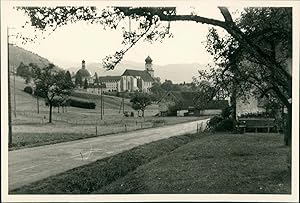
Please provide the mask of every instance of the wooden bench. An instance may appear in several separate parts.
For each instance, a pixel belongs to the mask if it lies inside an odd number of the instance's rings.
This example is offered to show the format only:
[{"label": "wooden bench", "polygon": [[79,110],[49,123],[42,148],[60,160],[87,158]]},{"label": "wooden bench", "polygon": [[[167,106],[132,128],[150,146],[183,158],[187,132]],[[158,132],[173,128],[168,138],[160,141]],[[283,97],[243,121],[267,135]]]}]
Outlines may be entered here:
[{"label": "wooden bench", "polygon": [[237,127],[240,129],[243,129],[244,134],[245,133],[247,129],[255,129],[256,134],[258,131],[258,129],[267,129],[268,134],[272,128],[276,127],[275,119],[273,118],[240,118],[238,119],[238,123]]}]

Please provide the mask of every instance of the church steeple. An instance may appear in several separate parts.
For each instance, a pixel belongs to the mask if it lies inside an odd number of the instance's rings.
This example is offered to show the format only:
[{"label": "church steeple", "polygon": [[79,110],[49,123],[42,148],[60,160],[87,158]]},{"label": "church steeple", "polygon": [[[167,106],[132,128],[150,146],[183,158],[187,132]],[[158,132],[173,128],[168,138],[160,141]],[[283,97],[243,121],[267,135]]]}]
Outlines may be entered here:
[{"label": "church steeple", "polygon": [[154,71],[152,67],[152,60],[149,55],[145,60],[145,67],[146,71],[150,74],[153,79],[154,77]]},{"label": "church steeple", "polygon": [[85,60],[82,60],[82,69],[85,69]]}]

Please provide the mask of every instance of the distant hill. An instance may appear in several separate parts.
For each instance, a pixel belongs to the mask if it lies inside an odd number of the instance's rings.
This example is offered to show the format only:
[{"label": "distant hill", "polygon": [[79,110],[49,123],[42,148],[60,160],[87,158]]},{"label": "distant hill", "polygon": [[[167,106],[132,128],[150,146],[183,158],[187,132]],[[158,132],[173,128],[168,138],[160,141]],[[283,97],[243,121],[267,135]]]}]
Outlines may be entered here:
[{"label": "distant hill", "polygon": [[[160,77],[162,82],[163,80],[169,79],[173,81],[175,83],[190,82],[192,81],[192,77],[197,76],[198,76],[198,70],[202,70],[206,68],[204,64],[192,63],[188,63],[186,64],[170,64],[161,66],[157,65],[154,64],[153,66],[155,77]],[[110,75],[114,76],[123,74],[123,72],[127,69],[145,70],[145,65],[142,63],[138,63],[130,61],[124,61],[119,64],[118,64],[114,70],[108,71],[103,68],[101,63],[87,63],[85,67],[89,70],[92,75],[96,72],[97,72],[98,76],[103,76]],[[77,67],[74,66],[68,69],[72,72],[76,73],[77,70],[80,69],[80,62]]]},{"label": "distant hill", "polygon": [[22,62],[27,65],[30,63],[34,63],[38,65],[38,66],[42,68],[47,66],[50,62],[51,63],[48,59],[42,57],[34,53],[24,49],[17,46],[9,45],[9,66],[10,68],[14,67],[17,68],[20,64]]}]

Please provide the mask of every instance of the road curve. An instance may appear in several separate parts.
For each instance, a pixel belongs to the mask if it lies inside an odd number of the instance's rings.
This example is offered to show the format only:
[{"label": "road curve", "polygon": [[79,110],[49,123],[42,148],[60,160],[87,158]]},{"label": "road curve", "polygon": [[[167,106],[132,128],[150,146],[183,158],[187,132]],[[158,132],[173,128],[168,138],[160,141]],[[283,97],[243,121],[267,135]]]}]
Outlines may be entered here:
[{"label": "road curve", "polygon": [[30,183],[65,171],[106,157],[114,155],[121,152],[143,144],[158,140],[188,133],[195,133],[197,128],[197,124],[203,123],[205,125],[208,119],[202,120],[154,128],[130,132],[91,138],[80,140],[36,147],[11,151],[8,154],[8,180],[9,190],[17,188]]}]

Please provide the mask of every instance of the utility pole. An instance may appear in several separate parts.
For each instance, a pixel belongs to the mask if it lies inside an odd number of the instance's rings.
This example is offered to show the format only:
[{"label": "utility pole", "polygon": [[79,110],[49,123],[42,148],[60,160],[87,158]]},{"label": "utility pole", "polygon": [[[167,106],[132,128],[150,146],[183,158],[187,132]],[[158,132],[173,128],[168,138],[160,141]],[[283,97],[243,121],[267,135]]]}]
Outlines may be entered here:
[{"label": "utility pole", "polygon": [[122,102],[123,113],[123,115],[125,111],[124,110],[124,95],[123,93]]},{"label": "utility pole", "polygon": [[[102,106],[103,116],[104,114],[104,103],[105,105],[104,101],[104,97],[102,97]],[[103,90],[102,93],[100,94],[103,94]]]},{"label": "utility pole", "polygon": [[15,66],[13,66],[13,71],[14,85],[14,116],[16,119],[17,114],[16,116],[16,90],[15,81],[16,73]]},{"label": "utility pole", "polygon": [[101,98],[100,96],[101,105],[101,109],[100,107],[101,113],[101,120],[103,120],[103,109],[102,111],[103,106],[103,102],[102,97],[103,97],[102,92],[102,84],[100,84]]},{"label": "utility pole", "polygon": [[8,67],[8,128],[8,143],[9,147],[12,146],[12,118],[11,101],[11,94],[10,77],[9,56],[9,29],[11,28],[7,27],[7,50],[8,64],[7,69]]}]

